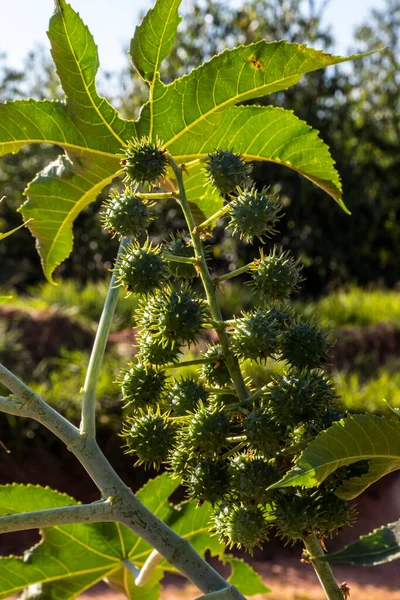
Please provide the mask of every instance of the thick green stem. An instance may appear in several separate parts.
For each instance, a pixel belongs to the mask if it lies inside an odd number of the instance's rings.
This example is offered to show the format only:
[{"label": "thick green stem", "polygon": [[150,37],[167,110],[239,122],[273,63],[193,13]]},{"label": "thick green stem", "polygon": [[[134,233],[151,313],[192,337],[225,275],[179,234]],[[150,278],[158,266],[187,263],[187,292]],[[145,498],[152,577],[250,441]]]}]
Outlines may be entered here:
[{"label": "thick green stem", "polygon": [[330,567],[329,563],[324,561],[314,560],[319,557],[324,556],[324,552],[318,539],[315,535],[308,535],[303,538],[305,547],[309,554],[312,564],[327,598],[327,600],[343,600],[343,595]]},{"label": "thick green stem", "polygon": [[[170,155],[168,155],[168,160],[175,174],[178,185],[180,196],[180,202],[190,233],[196,257],[198,260],[198,267],[213,320],[219,322],[223,321],[222,315],[218,301],[215,287],[206,262],[203,246],[201,240],[200,235],[196,230],[196,225],[186,196],[181,169]],[[224,356],[225,362],[228,369],[238,397],[241,400],[247,399],[248,393],[239,364],[231,349],[228,334],[222,329],[217,332]]]},{"label": "thick green stem", "polygon": [[[90,358],[88,369],[84,385],[84,393],[82,403],[81,433],[91,439],[95,437],[96,433],[95,413],[96,409],[96,391],[101,368],[113,318],[117,304],[120,289],[117,284],[117,274],[115,270],[112,275],[103,309]],[[130,238],[123,238],[120,245],[117,260],[129,244]]]},{"label": "thick green stem", "polygon": [[25,513],[14,514],[0,517],[0,533],[5,533],[33,529],[38,529],[70,524],[89,523],[113,521],[112,506],[108,500],[89,504],[68,506]]},{"label": "thick green stem", "polygon": [[217,284],[223,281],[225,281],[233,278],[244,273],[248,272],[253,265],[254,267],[254,262],[252,262],[247,264],[242,267],[230,272],[220,276],[214,278],[214,283]]}]

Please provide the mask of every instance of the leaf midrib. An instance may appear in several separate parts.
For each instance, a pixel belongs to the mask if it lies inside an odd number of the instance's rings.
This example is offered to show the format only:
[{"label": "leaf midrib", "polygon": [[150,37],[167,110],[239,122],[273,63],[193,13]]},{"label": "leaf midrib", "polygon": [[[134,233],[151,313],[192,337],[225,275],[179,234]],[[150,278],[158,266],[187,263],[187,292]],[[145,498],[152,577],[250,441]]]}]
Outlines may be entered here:
[{"label": "leaf midrib", "polygon": [[67,225],[72,221],[73,222],[75,218],[86,205],[86,199],[88,195],[92,195],[95,191],[99,190],[99,194],[103,188],[114,179],[118,174],[118,172],[116,172],[91,187],[79,200],[74,206],[72,210],[68,212],[66,217],[59,228],[56,234],[47,254],[47,259],[46,261],[48,265],[52,265],[50,258],[53,252],[58,239],[61,234],[64,230]]},{"label": "leaf midrib", "polygon": [[[204,113],[199,117],[190,123],[190,125],[184,128],[177,134],[167,141],[164,141],[164,147],[173,143],[199,123],[213,114],[232,104],[236,104],[249,98],[248,95],[266,88],[275,86],[278,83],[292,79],[296,79],[296,83],[300,79],[302,75],[299,75],[295,75],[277,80],[270,84],[259,86],[250,91],[238,95],[230,98],[220,104],[216,105],[210,110]],[[167,88],[174,85],[174,82],[164,87]],[[150,107],[154,102],[150,103]],[[267,95],[267,91],[265,95]]]},{"label": "leaf midrib", "polygon": [[154,117],[154,112],[153,114],[154,106],[153,97],[154,89],[158,74],[158,68],[160,64],[160,56],[162,44],[162,40],[164,39],[165,33],[173,8],[171,5],[168,15],[168,19],[166,19],[162,34],[160,37],[160,42],[158,50],[154,67],[154,72],[152,80],[150,84],[149,96],[150,106],[150,121],[149,136],[151,140],[153,135]]},{"label": "leaf midrib", "polygon": [[[297,479],[304,477],[311,473],[324,469],[332,465],[349,461],[358,461],[361,457],[366,460],[375,459],[396,460],[400,462],[400,455],[382,454],[378,454],[361,453],[352,455],[338,459],[326,462],[318,466],[306,470],[302,470],[301,474],[297,474],[286,481],[292,482]],[[299,466],[294,468],[303,469]],[[290,474],[289,472],[288,478]]]},{"label": "leaf midrib", "polygon": [[69,35],[67,29],[63,11],[62,8],[60,10],[64,29],[66,38],[72,54],[74,58],[82,81],[84,88],[91,103],[94,109],[104,124],[110,132],[114,138],[118,140],[122,148],[124,145],[123,141],[104,118],[102,114],[99,110],[93,99],[85,80],[80,64],[79,60],[78,60],[73,47],[71,43]]},{"label": "leaf midrib", "polygon": [[62,141],[57,141],[49,139],[36,139],[15,139],[11,141],[7,142],[0,142],[0,148],[6,148],[9,146],[17,145],[34,144],[50,144],[58,146],[65,148],[76,150],[78,152],[91,153],[110,158],[116,159],[117,155],[113,153],[94,149],[88,146],[80,146]]}]

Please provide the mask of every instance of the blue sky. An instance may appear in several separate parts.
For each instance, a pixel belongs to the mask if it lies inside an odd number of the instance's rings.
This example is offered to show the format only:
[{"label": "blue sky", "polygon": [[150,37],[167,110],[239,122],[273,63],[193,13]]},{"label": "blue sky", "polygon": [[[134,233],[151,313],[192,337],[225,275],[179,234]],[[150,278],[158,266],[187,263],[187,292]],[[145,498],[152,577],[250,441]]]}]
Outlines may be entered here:
[{"label": "blue sky", "polygon": [[[150,5],[149,0],[91,0],[71,0],[73,7],[78,10],[92,32],[99,47],[100,61],[103,67],[108,70],[118,69],[125,64],[123,50],[133,33],[139,12]],[[53,0],[0,0],[0,6],[5,5],[0,14],[1,23],[0,52],[7,51],[10,65],[19,66],[24,55],[38,42],[48,45],[46,34],[48,20],[53,10]],[[352,33],[354,26],[364,20],[371,8],[382,8],[385,0],[330,0],[326,14],[326,22],[332,25],[338,42],[335,52],[344,54],[351,43]]]}]

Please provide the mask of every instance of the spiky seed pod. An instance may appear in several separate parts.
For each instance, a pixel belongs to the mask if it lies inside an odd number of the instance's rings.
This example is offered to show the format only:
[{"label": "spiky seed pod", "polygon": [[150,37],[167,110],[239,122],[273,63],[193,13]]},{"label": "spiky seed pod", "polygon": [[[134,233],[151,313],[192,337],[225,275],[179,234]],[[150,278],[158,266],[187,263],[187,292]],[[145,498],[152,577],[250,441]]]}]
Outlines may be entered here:
[{"label": "spiky seed pod", "polygon": [[166,398],[167,404],[175,416],[184,416],[190,412],[194,412],[198,406],[199,402],[206,403],[207,399],[207,393],[202,383],[194,380],[192,377],[177,379],[171,387],[167,389]]},{"label": "spiky seed pod", "polygon": [[226,464],[207,459],[201,460],[191,472],[185,484],[187,488],[190,497],[202,501],[207,501],[213,504],[218,501],[222,501],[224,497],[228,492],[229,488],[229,484],[228,473]]},{"label": "spiky seed pod", "polygon": [[171,450],[166,458],[167,469],[172,471],[174,477],[186,477],[190,471],[195,468],[195,467],[198,462],[198,457],[194,455],[184,442],[183,443],[179,443],[173,448]]},{"label": "spiky seed pod", "polygon": [[327,360],[329,351],[332,345],[327,338],[316,325],[303,319],[300,319],[288,328],[282,342],[282,358],[292,365],[298,368],[315,368],[319,367]]},{"label": "spiky seed pod", "polygon": [[279,425],[272,420],[269,410],[264,406],[254,410],[247,415],[243,423],[243,429],[249,443],[254,449],[268,457],[272,457],[280,449],[280,443],[281,433]]},{"label": "spiky seed pod", "polygon": [[231,494],[244,504],[264,504],[272,499],[275,491],[267,492],[267,488],[281,478],[282,474],[278,468],[262,456],[254,456],[250,453],[246,452],[232,457],[229,462],[229,468],[230,488]]},{"label": "spiky seed pod", "polygon": [[137,196],[131,187],[127,186],[123,192],[112,191],[109,197],[103,204],[101,215],[101,220],[103,228],[114,235],[123,236],[132,236],[138,239],[142,234],[146,233],[151,221],[147,203]]},{"label": "spiky seed pod", "polygon": [[[189,236],[179,232],[176,236],[172,235],[170,243],[167,243],[164,249],[165,253],[184,258],[194,258],[194,251],[192,243]],[[169,269],[169,275],[175,279],[185,279],[189,280],[194,278],[197,274],[194,265],[171,261],[167,261]]]},{"label": "spiky seed pod", "polygon": [[251,171],[251,167],[243,161],[241,154],[237,154],[228,150],[224,151],[219,149],[210,155],[205,168],[207,177],[211,185],[217,188],[221,194],[227,194],[234,191],[238,186],[242,186],[248,178]]},{"label": "spiky seed pod", "polygon": [[207,407],[199,402],[199,407],[191,416],[187,424],[185,434],[185,440],[188,447],[190,447],[193,453],[204,458],[213,457],[226,445],[226,437],[228,436],[230,425],[228,416],[224,412],[223,407]]},{"label": "spiky seed pod", "polygon": [[282,332],[286,332],[287,328],[291,326],[295,318],[294,311],[290,304],[286,302],[272,302],[264,305],[263,309],[265,313],[268,318],[275,321],[279,327]]},{"label": "spiky seed pod", "polygon": [[268,390],[269,413],[277,424],[295,427],[301,423],[318,422],[322,416],[326,414],[327,409],[332,408],[336,399],[336,394],[328,377],[316,371],[292,371],[276,379]]},{"label": "spiky seed pod", "polygon": [[150,409],[146,412],[140,410],[138,414],[127,419],[122,434],[126,441],[127,453],[137,455],[138,459],[135,465],[144,465],[145,468],[153,467],[159,469],[162,462],[170,451],[173,445],[175,436],[175,427],[172,421],[168,418],[168,414],[161,414],[158,410],[154,411]]},{"label": "spiky seed pod", "polygon": [[236,355],[241,358],[248,358],[257,361],[265,361],[268,357],[277,353],[279,349],[279,343],[281,328],[276,320],[270,318],[268,311],[261,308],[248,313],[243,313],[242,319],[236,319],[233,325],[233,329],[231,333],[232,339],[232,346]]},{"label": "spiky seed pod", "polygon": [[121,163],[125,172],[125,180],[139,183],[144,182],[148,182],[153,185],[158,179],[163,178],[166,174],[168,163],[166,156],[166,152],[159,141],[154,142],[145,137],[140,139],[132,138],[124,149],[124,155]]},{"label": "spiky seed pod", "polygon": [[128,365],[128,369],[122,371],[122,374],[118,381],[122,389],[123,399],[127,406],[131,406],[134,410],[146,407],[152,405],[156,405],[165,387],[166,376],[164,371],[139,363]]},{"label": "spiky seed pod", "polygon": [[230,383],[231,383],[231,377],[225,362],[222,349],[219,345],[210,346],[204,354],[204,358],[208,358],[213,359],[201,366],[201,378],[209,385],[222,387]]},{"label": "spiky seed pod", "polygon": [[177,289],[168,286],[155,294],[149,301],[140,303],[137,311],[138,325],[152,334],[177,343],[193,343],[201,333],[207,313],[206,303],[191,289],[186,284]]},{"label": "spiky seed pod", "polygon": [[227,227],[232,227],[235,233],[239,233],[240,238],[250,242],[254,237],[258,237],[261,242],[264,242],[264,237],[271,237],[276,231],[274,227],[276,223],[281,217],[281,208],[275,195],[268,195],[267,189],[263,188],[260,192],[254,187],[249,190],[241,191],[235,199],[229,213],[230,221]]},{"label": "spiky seed pod", "polygon": [[161,256],[161,250],[159,246],[153,246],[148,239],[142,248],[138,243],[131,243],[121,257],[116,266],[116,270],[118,274],[117,282],[125,288],[129,294],[130,293],[145,295],[152,293],[157,289],[163,286],[166,280],[167,274],[167,266]]},{"label": "spiky seed pod", "polygon": [[151,365],[157,365],[161,366],[171,363],[177,362],[181,353],[179,345],[173,341],[153,336],[152,334],[145,331],[141,331],[138,339],[139,341],[139,349],[138,360],[143,363]]},{"label": "spiky seed pod", "polygon": [[315,533],[323,537],[331,536],[335,531],[344,526],[353,523],[354,510],[343,500],[337,497],[334,493],[319,490],[312,493],[308,491],[287,491],[281,494],[279,500],[276,504],[274,525],[277,529],[277,535],[288,542],[294,542],[310,534]]},{"label": "spiky seed pod", "polygon": [[268,256],[264,256],[262,251],[260,259],[256,260],[250,269],[252,277],[251,285],[254,289],[255,293],[259,294],[269,300],[282,300],[288,297],[291,293],[297,289],[298,284],[302,281],[301,272],[301,268],[298,262],[293,259],[288,252],[285,252],[275,246]]},{"label": "spiky seed pod", "polygon": [[255,547],[261,547],[262,543],[268,540],[269,525],[266,520],[263,509],[258,506],[245,506],[241,504],[235,504],[230,506],[226,505],[216,511],[212,518],[213,528],[222,542],[227,544],[231,548],[236,545],[239,548],[243,547],[251,554]]}]

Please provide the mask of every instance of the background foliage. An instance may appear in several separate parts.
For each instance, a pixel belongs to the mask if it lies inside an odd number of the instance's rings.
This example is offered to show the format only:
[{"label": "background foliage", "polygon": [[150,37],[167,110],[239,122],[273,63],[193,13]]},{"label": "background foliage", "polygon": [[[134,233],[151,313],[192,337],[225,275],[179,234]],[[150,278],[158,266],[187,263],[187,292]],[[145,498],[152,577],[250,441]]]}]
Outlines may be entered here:
[{"label": "background foliage", "polygon": [[[398,77],[400,12],[400,0],[387,0],[384,11],[373,11],[367,23],[357,30],[353,50],[361,51],[385,45],[386,50],[359,61],[310,74],[298,85],[272,96],[268,101],[288,108],[321,132],[321,136],[330,147],[343,180],[344,200],[352,212],[352,218],[345,215],[316,188],[293,173],[266,163],[254,166],[258,185],[272,185],[280,191],[286,214],[281,227],[281,242],[302,256],[306,266],[306,294],[319,294],[324,288],[350,280],[362,285],[372,281],[380,281],[391,287],[399,280],[400,268],[397,258],[399,249],[398,215],[400,122]],[[214,53],[223,50],[222,44],[232,46],[262,38],[303,42],[330,51],[334,41],[329,31],[322,26],[323,3],[274,0],[247,2],[235,9],[221,1],[193,2],[188,9],[178,34],[177,44],[161,69],[167,82],[195,67]],[[75,224],[75,245],[73,255],[61,269],[62,275],[79,279],[101,279],[106,275],[116,248],[99,229],[98,218],[99,201],[85,209]],[[17,155],[10,155],[2,159],[0,165],[0,195],[7,198],[0,206],[0,231],[11,229],[20,223],[20,216],[14,211],[21,203],[23,189],[32,176],[57,155],[57,148],[43,146],[41,154],[26,147]],[[8,69],[6,57],[0,62],[0,101],[25,97],[61,97],[60,87],[46,52],[36,49],[26,58],[26,68],[19,72]],[[26,231],[20,231],[2,243],[0,250],[0,285],[23,287],[43,278],[31,235]],[[110,74],[118,97],[114,99],[124,116],[134,117],[144,96],[143,84],[137,75],[132,79],[128,63],[125,72]],[[234,268],[249,260],[250,248],[237,243],[221,229],[216,231],[216,237],[228,255],[228,267]],[[181,225],[175,207],[160,208],[153,234],[169,227]]]}]

